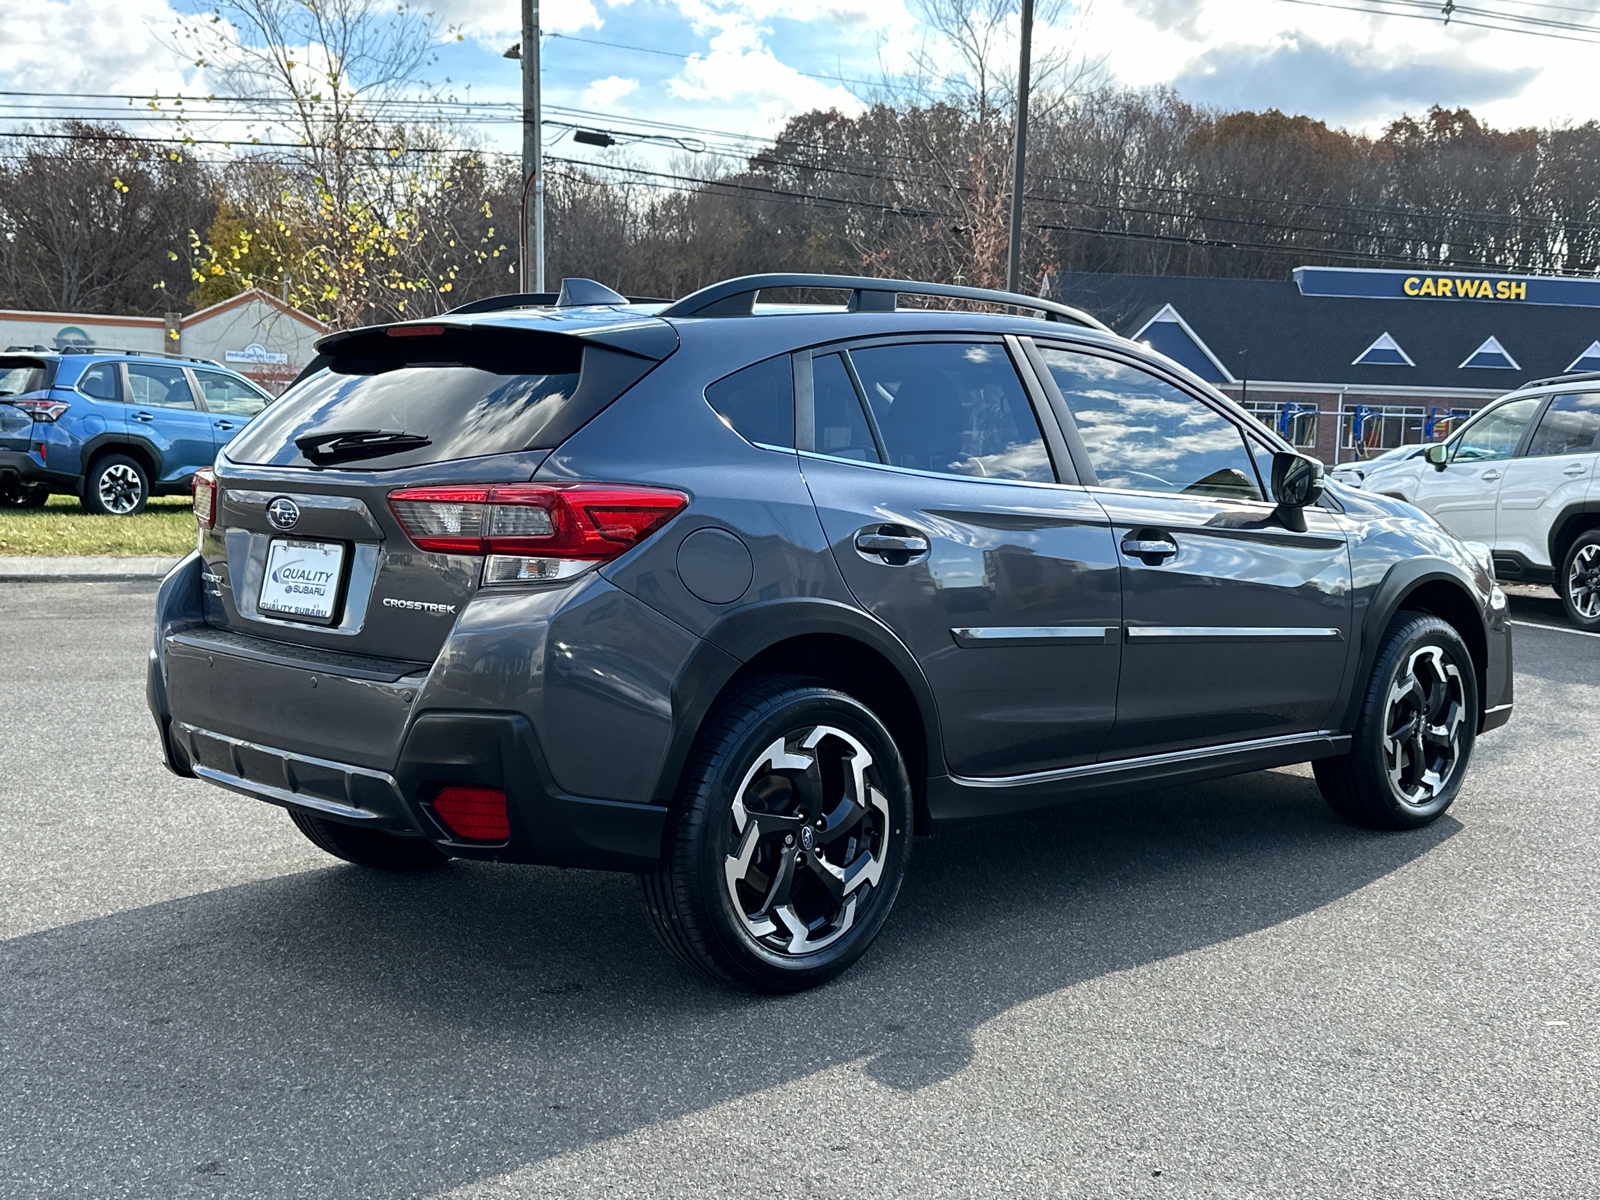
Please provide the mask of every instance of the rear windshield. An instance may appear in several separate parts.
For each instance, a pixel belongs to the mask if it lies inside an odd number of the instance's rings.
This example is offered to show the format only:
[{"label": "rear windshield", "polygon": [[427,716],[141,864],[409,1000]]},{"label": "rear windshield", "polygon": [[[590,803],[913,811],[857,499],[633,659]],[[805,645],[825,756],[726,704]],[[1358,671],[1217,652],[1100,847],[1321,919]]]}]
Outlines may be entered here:
[{"label": "rear windshield", "polygon": [[[296,442],[314,435],[333,444],[339,435],[404,434],[410,437],[389,439],[395,451],[318,463],[347,469],[383,470],[529,449],[578,389],[582,351],[577,346],[548,348],[539,353],[461,353],[459,344],[440,354],[444,361],[419,361],[421,346],[405,346],[405,357],[348,356],[336,359],[330,368],[298,384],[264,412],[226,449],[227,458],[246,465],[313,466]],[[447,349],[436,343],[427,349],[435,354]],[[547,367],[547,373],[529,373],[534,366]]]},{"label": "rear windshield", "polygon": [[50,386],[48,367],[42,360],[0,358],[0,397],[15,396],[46,389]]}]

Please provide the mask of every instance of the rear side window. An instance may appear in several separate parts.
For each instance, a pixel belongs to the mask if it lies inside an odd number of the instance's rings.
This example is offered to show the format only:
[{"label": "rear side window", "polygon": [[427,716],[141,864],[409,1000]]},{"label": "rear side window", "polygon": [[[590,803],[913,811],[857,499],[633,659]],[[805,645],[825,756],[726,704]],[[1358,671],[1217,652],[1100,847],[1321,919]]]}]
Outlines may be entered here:
[{"label": "rear side window", "polygon": [[1588,452],[1596,449],[1597,437],[1600,433],[1600,394],[1584,393],[1562,393],[1554,397],[1532,438],[1527,453],[1529,457],[1559,455]]},{"label": "rear side window", "polygon": [[113,401],[118,400],[119,388],[115,363],[98,363],[87,368],[79,378],[76,385],[77,390],[91,399]]},{"label": "rear side window", "polygon": [[707,401],[729,426],[750,442],[775,447],[792,447],[794,443],[793,404],[793,381],[790,356],[783,355],[753,365],[710,385],[706,390]]},{"label": "rear side window", "polygon": [[859,461],[879,462],[877,448],[866,420],[862,404],[841,354],[836,353],[813,358],[814,424],[814,445],[817,453]]},{"label": "rear side window", "polygon": [[126,368],[131,403],[160,407],[194,409],[194,398],[183,368],[151,364],[129,363]]},{"label": "rear side window", "polygon": [[945,474],[1052,483],[1055,478],[1036,417],[1004,345],[989,343],[940,343],[859,348],[849,353],[876,423],[889,464]]}]

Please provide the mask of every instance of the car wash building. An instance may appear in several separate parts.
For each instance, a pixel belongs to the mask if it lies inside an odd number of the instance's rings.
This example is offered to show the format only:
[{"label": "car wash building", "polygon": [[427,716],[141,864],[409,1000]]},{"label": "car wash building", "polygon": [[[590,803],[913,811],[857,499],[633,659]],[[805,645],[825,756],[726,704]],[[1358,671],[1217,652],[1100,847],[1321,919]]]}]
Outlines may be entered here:
[{"label": "car wash building", "polygon": [[1093,313],[1121,333],[1155,347],[1221,389],[1298,445],[1330,464],[1371,456],[1393,446],[1443,439],[1457,423],[1488,401],[1528,381],[1569,372],[1600,370],[1600,279],[1412,270],[1300,267],[1289,281],[1070,273],[1054,279],[1055,296]]},{"label": "car wash building", "polygon": [[274,394],[281,392],[314,356],[314,342],[329,331],[328,326],[263,291],[252,289],[189,314],[172,313],[162,317],[0,310],[0,347],[14,351],[104,350],[178,354],[215,361],[249,377]]}]

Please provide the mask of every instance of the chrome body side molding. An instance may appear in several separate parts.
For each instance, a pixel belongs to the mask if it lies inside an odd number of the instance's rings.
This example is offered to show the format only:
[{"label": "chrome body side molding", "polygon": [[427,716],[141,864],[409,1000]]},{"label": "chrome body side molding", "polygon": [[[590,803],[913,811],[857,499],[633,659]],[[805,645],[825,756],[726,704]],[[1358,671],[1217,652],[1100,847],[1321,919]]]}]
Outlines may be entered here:
[{"label": "chrome body side molding", "polygon": [[978,648],[988,646],[1061,643],[1068,642],[1104,644],[1114,629],[1104,626],[1002,626],[998,627],[972,627],[952,628],[950,632],[957,645],[968,648]]},{"label": "chrome body side molding", "polygon": [[1127,640],[1133,643],[1148,644],[1157,643],[1278,642],[1341,641],[1345,637],[1341,629],[1330,627],[1244,627],[1222,626],[1129,626],[1126,631]]}]

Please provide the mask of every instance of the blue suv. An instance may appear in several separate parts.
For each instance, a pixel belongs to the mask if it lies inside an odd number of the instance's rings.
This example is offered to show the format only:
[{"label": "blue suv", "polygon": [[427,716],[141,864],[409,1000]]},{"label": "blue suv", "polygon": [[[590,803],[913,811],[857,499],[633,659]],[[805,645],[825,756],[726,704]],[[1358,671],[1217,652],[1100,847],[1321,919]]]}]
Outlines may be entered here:
[{"label": "blue suv", "polygon": [[90,513],[125,516],[140,513],[151,495],[186,491],[196,470],[211,463],[219,449],[273,399],[246,379],[207,360],[130,352],[8,352],[0,356],[0,505],[41,507],[52,493],[74,493]]}]

